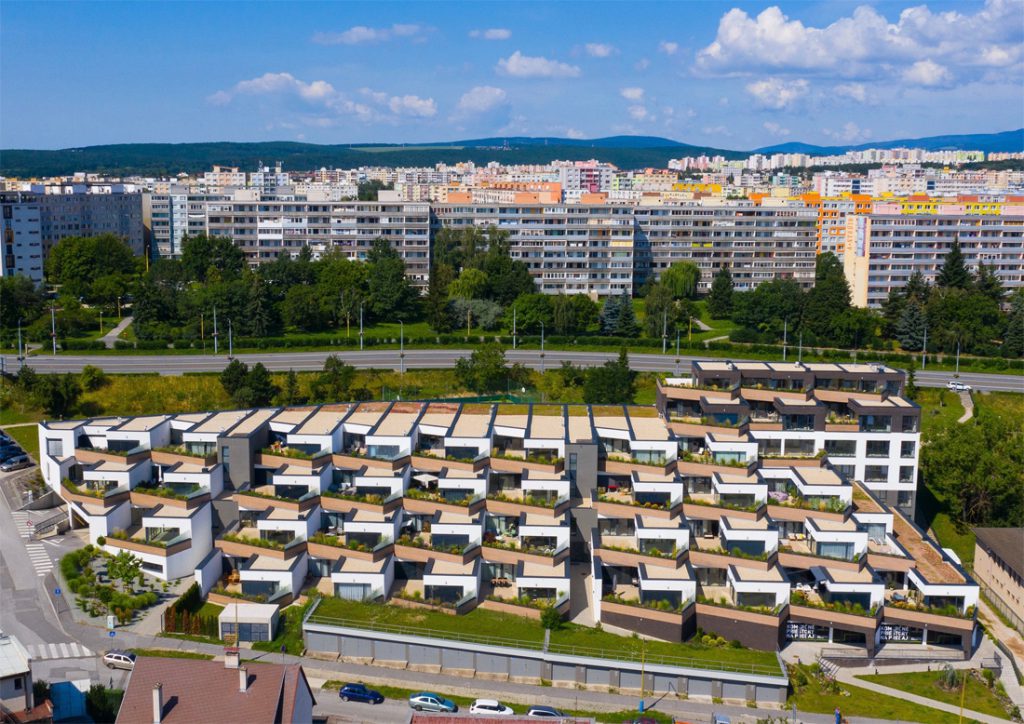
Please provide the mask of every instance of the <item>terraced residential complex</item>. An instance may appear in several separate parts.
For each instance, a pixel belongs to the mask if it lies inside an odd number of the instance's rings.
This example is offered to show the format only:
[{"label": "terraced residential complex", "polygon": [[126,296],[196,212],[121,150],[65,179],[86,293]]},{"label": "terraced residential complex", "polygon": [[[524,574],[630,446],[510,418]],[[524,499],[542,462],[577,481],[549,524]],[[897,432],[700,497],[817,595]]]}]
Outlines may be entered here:
[{"label": "terraced residential complex", "polygon": [[929,643],[971,652],[980,635],[974,616],[979,588],[962,567],[911,524],[920,442],[920,407],[902,397],[903,373],[878,365],[699,362],[688,376],[660,380],[655,407],[435,402],[369,402],[40,423],[41,468],[46,482],[64,498],[75,525],[89,528],[89,539],[111,552],[130,550],[148,573],[167,580],[193,575],[211,600],[247,599],[286,605],[309,586],[331,596],[465,612],[478,606],[535,617],[548,605],[580,622],[599,622],[679,642],[700,629],[771,651],[794,639],[877,647],[891,641]]}]

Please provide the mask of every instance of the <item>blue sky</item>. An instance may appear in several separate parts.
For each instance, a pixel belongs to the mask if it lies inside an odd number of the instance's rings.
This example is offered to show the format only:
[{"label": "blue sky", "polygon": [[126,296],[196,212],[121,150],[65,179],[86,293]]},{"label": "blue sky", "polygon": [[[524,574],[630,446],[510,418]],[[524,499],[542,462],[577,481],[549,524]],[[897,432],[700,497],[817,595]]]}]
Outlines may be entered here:
[{"label": "blue sky", "polygon": [[656,135],[723,148],[745,149],[792,140],[829,144],[942,134],[1000,131],[1021,126],[1024,73],[1024,0],[941,2],[631,2],[320,3],[286,2],[4,2],[0,6],[0,148],[51,148],[129,142],[301,140],[320,143],[409,142],[512,135],[594,137],[627,133]]}]

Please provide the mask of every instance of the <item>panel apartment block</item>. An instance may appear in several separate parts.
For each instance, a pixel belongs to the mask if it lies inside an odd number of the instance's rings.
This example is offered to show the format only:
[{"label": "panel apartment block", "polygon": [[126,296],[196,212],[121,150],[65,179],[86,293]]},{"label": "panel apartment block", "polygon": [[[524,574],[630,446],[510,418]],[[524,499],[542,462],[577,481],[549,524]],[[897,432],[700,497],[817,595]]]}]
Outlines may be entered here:
[{"label": "panel apartment block", "polygon": [[805,288],[813,287],[817,237],[817,211],[799,202],[790,202],[775,206],[761,205],[746,201],[707,200],[669,205],[636,206],[632,209],[637,228],[635,285],[641,285],[650,277],[658,278],[663,271],[674,263],[684,261],[695,263],[702,271],[698,290],[708,292],[714,275],[723,265],[730,269],[736,291],[752,290],[764,282],[782,278],[792,279]]},{"label": "panel apartment block", "polygon": [[902,213],[898,205],[879,203],[870,215],[847,216],[844,266],[854,305],[879,308],[892,290],[903,288],[914,272],[920,272],[928,283],[934,283],[954,240],[958,240],[967,266],[974,272],[981,262],[991,268],[1002,282],[1004,289],[1011,292],[1024,286],[1024,205],[1002,205],[993,213],[967,213],[962,204],[941,205],[934,213]]},{"label": "panel apartment block", "polygon": [[51,193],[38,195],[43,246],[45,254],[62,239],[69,237],[83,237],[111,234],[121,238],[131,249],[134,255],[142,256],[145,250],[145,237],[143,219],[142,193],[116,191],[110,192],[78,192],[74,193]]},{"label": "panel apartment block", "polygon": [[0,196],[0,232],[2,240],[0,244],[0,276],[5,277],[17,275],[26,276],[38,285],[43,282],[43,253],[39,204],[35,195],[18,192],[2,192]]}]

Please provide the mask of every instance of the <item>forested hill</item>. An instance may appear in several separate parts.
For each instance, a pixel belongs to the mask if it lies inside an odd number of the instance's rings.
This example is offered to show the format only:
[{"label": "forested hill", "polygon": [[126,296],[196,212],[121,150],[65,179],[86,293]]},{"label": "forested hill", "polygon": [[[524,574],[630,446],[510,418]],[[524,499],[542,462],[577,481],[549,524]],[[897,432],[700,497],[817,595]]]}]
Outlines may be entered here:
[{"label": "forested hill", "polygon": [[286,142],[242,143],[130,144],[95,146],[56,150],[0,150],[0,175],[26,177],[69,174],[78,171],[118,174],[171,175],[181,172],[192,173],[207,170],[214,165],[236,166],[248,170],[255,169],[258,162],[282,162],[286,170],[306,170],[324,167],[349,168],[364,166],[431,166],[440,162],[452,164],[467,161],[483,164],[494,161],[509,164],[539,164],[557,160],[601,160],[626,169],[665,166],[670,159],[688,155],[722,155],[728,158],[743,158],[744,153],[680,144],[631,147],[619,144],[606,146],[586,145],[576,141],[557,146],[558,139],[543,139],[549,142],[513,145],[513,138],[506,149],[501,139],[483,139],[495,141],[495,145],[483,145],[481,141],[467,142],[474,145],[328,145]]}]

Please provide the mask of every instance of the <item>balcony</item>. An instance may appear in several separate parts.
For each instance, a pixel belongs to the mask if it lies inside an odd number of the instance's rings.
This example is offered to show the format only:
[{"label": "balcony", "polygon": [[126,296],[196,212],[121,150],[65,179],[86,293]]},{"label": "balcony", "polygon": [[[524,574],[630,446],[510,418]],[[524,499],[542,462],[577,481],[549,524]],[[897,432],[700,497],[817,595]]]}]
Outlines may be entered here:
[{"label": "balcony", "polygon": [[[300,486],[287,486],[263,485],[258,487],[237,491],[233,497],[240,507],[250,510],[265,510],[269,508],[278,508],[298,512],[314,508],[320,498],[316,491],[311,491]],[[288,489],[294,487],[303,492],[296,493]],[[282,494],[286,491],[293,494]]]},{"label": "balcony", "polygon": [[129,490],[127,486],[120,486],[114,481],[84,481],[80,484],[75,484],[66,478],[61,481],[63,497],[81,504],[90,505],[100,505],[104,507],[116,506],[129,498]]},{"label": "balcony", "polygon": [[217,463],[217,453],[206,444],[196,445],[181,444],[180,445],[156,447],[151,449],[151,458],[153,463],[168,465],[179,463],[193,464],[208,467]]},{"label": "balcony", "polygon": [[141,483],[131,490],[131,499],[133,504],[148,507],[160,504],[164,504],[174,507],[191,509],[199,506],[209,501],[209,489],[194,483],[157,483],[151,482]]},{"label": "balcony", "polygon": [[392,539],[387,536],[379,536],[375,542],[371,540],[365,540],[344,534],[340,536],[317,532],[308,540],[307,549],[309,554],[317,558],[332,560],[338,560],[342,558],[356,558],[362,560],[378,561],[390,554],[392,547]]},{"label": "balcony", "polygon": [[523,512],[528,512],[533,509],[544,514],[559,515],[568,507],[569,499],[568,495],[559,495],[554,491],[525,491],[520,488],[505,488],[490,489],[487,495],[487,510],[493,514],[516,516]]},{"label": "balcony", "polygon": [[167,557],[191,548],[191,536],[187,533],[183,533],[177,528],[144,528],[139,525],[124,531],[115,531],[106,537],[107,545],[125,550],[154,554]]},{"label": "balcony", "polygon": [[[257,528],[249,526],[234,528],[223,535],[215,541],[215,546],[223,551],[227,555],[244,558],[248,558],[254,553],[284,560],[292,558],[306,550],[306,540],[302,537],[292,537],[286,541],[274,536],[265,536]],[[283,535],[292,535],[287,531],[279,531]]]},{"label": "balcony", "polygon": [[[428,531],[422,531],[415,534],[407,533],[400,536],[395,542],[395,552],[400,558],[418,562],[427,562],[432,559],[460,563],[465,563],[480,555],[480,545],[469,543],[468,536],[463,536],[464,542],[444,542],[439,545],[435,545],[434,536]],[[452,537],[445,535],[446,539]]]}]

